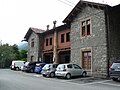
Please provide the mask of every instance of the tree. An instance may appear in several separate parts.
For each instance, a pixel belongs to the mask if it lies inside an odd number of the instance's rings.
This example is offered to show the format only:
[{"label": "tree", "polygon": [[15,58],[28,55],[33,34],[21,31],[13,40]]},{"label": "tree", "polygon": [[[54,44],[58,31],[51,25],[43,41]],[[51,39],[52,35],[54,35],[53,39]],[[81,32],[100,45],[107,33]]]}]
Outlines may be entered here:
[{"label": "tree", "polygon": [[4,44],[0,46],[0,67],[2,68],[9,67],[11,63],[11,61],[15,59],[15,54],[13,48],[13,47],[8,44]]},{"label": "tree", "polygon": [[15,60],[20,60],[21,59],[19,50],[17,45],[15,44],[14,43],[13,48],[15,56]]},{"label": "tree", "polygon": [[0,68],[6,68],[10,67],[12,61],[15,60],[22,60],[27,61],[27,58],[26,60],[27,56],[27,50],[20,50],[19,52],[18,46],[15,44],[12,46],[8,44],[1,44],[0,47]]},{"label": "tree", "polygon": [[23,50],[23,49],[19,51],[20,57],[21,60],[26,61],[27,61],[27,50]]}]

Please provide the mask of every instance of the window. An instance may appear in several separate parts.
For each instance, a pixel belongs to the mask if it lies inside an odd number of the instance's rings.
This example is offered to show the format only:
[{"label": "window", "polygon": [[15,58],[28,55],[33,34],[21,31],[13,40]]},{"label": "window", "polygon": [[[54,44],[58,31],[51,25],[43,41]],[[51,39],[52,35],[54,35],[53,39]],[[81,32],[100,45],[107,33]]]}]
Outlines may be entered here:
[{"label": "window", "polygon": [[34,47],[34,39],[32,39],[31,42],[31,47]]},{"label": "window", "polygon": [[66,42],[69,42],[70,40],[70,32],[66,33]]},{"label": "window", "polygon": [[70,64],[66,66],[69,68],[72,68],[72,64]]},{"label": "window", "polygon": [[50,45],[52,45],[52,38],[50,38]]},{"label": "window", "polygon": [[86,36],[91,34],[91,21],[92,20],[88,19],[81,22],[81,34],[82,36]]},{"label": "window", "polygon": [[61,34],[61,43],[64,43],[64,34]]},{"label": "window", "polygon": [[46,39],[46,46],[48,46],[48,39]]},{"label": "window", "polygon": [[81,69],[81,67],[77,66],[79,65],[73,64],[75,69]]}]

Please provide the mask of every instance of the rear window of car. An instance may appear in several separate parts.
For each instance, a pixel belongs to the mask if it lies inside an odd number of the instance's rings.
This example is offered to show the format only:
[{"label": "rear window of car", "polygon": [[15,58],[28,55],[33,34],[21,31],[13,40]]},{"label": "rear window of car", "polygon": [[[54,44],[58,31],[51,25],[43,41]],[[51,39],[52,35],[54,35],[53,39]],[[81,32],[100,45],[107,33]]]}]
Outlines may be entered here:
[{"label": "rear window of car", "polygon": [[113,63],[111,67],[114,68],[120,68],[120,63]]},{"label": "rear window of car", "polygon": [[26,66],[30,63],[28,62],[26,62],[25,65]]},{"label": "rear window of car", "polygon": [[65,65],[59,65],[58,68],[61,69],[65,69]]},{"label": "rear window of car", "polygon": [[31,63],[28,64],[30,65],[36,65],[36,63],[35,62],[31,62]]}]

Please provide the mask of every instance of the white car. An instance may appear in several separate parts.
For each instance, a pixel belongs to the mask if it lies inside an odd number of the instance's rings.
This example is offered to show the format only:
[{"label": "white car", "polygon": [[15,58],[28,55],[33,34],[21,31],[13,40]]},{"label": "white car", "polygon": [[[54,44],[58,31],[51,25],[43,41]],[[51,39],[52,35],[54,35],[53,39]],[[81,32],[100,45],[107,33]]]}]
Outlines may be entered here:
[{"label": "white car", "polygon": [[59,64],[57,68],[55,73],[56,77],[64,77],[68,79],[69,79],[73,76],[84,76],[84,78],[87,74],[87,72],[78,65],[76,64]]},{"label": "white car", "polygon": [[23,65],[24,67],[25,61],[12,61],[11,68],[11,70],[20,70]]}]

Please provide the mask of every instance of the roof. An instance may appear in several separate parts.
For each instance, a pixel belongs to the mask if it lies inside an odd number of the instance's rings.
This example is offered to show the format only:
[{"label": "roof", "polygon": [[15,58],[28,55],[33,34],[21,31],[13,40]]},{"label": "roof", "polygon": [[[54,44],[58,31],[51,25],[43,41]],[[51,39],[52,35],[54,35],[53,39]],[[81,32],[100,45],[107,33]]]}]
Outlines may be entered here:
[{"label": "roof", "polygon": [[31,28],[33,32],[34,31],[36,33],[43,33],[45,30],[40,29],[36,28]]},{"label": "roof", "polygon": [[35,28],[30,27],[26,34],[24,38],[26,42],[27,41],[28,41],[29,38],[32,33],[33,32],[37,34],[44,33],[42,32],[46,31],[41,29]]},{"label": "roof", "polygon": [[66,24],[62,25],[61,25],[52,29],[48,30],[46,30],[46,31],[41,29],[33,28],[30,27],[24,38],[26,42],[27,41],[28,41],[29,38],[32,33],[33,32],[37,34],[45,34],[52,33],[57,30],[58,31],[64,29],[68,29],[70,27]]},{"label": "roof", "polygon": [[52,32],[61,30],[66,29],[70,28],[69,27],[69,25],[65,24],[63,25],[61,25],[49,30],[47,30],[44,32],[42,33],[45,34],[52,33]]},{"label": "roof", "polygon": [[106,4],[102,4],[93,2],[84,1],[80,0],[77,4],[73,9],[63,21],[63,23],[70,23],[77,14],[80,13],[81,10],[86,6],[88,6],[101,9],[105,9],[107,5],[108,6],[110,6]]}]

